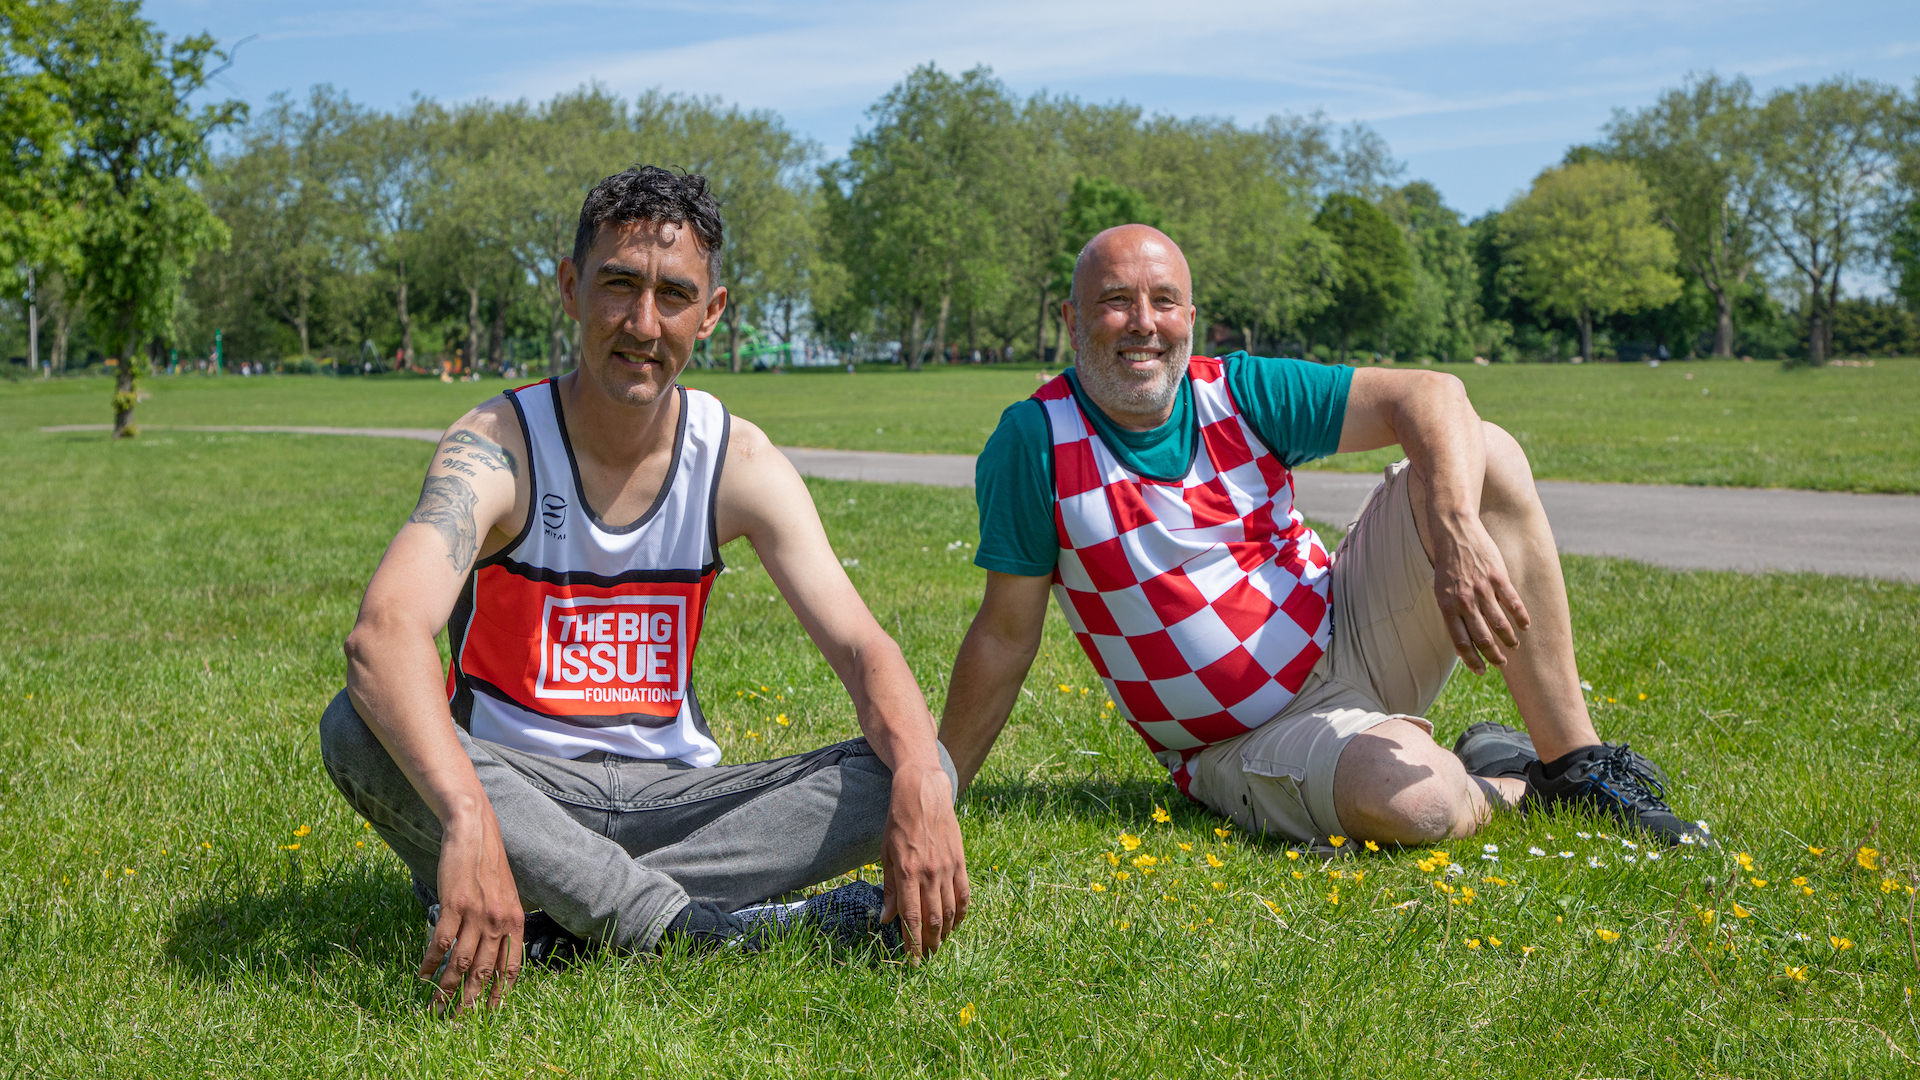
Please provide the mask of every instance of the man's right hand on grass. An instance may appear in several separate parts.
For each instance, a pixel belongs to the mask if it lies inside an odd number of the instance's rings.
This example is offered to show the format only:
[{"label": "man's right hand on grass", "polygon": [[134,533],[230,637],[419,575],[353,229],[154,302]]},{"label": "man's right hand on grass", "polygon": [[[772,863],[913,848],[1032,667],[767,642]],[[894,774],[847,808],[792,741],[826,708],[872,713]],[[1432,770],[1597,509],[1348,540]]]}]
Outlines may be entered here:
[{"label": "man's right hand on grass", "polygon": [[524,913],[494,814],[482,800],[481,805],[445,823],[438,872],[439,915],[418,975],[436,984],[431,1005],[436,1012],[463,1012],[487,993],[487,1005],[496,1008],[515,982],[523,962]]}]

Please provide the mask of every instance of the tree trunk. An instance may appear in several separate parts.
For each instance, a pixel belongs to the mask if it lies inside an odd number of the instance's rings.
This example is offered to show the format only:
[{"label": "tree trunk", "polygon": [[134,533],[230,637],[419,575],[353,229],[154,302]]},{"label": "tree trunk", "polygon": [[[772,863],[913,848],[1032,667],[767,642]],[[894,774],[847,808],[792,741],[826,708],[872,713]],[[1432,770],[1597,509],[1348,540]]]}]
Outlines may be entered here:
[{"label": "tree trunk", "polygon": [[550,316],[548,372],[549,377],[559,377],[563,372],[562,366],[564,347],[564,329],[565,317],[563,309],[555,305]]},{"label": "tree trunk", "polygon": [[[727,318],[730,365],[730,371],[737,374],[742,370],[741,358],[739,352],[739,343],[740,335],[737,317]],[[729,307],[728,311],[733,313],[736,309]]]},{"label": "tree trunk", "polygon": [[1828,339],[1825,324],[1825,314],[1817,298],[1812,301],[1812,311],[1810,316],[1808,341],[1809,347],[1808,360],[1811,366],[1819,367],[1824,365],[1827,359],[1825,346]]},{"label": "tree trunk", "polygon": [[408,289],[403,262],[398,269],[397,314],[402,330],[401,352],[403,365],[406,370],[413,370],[415,357],[411,319],[408,307]]},{"label": "tree trunk", "polygon": [[1586,362],[1594,362],[1592,339],[1592,313],[1588,310],[1582,310],[1578,317],[1581,348],[1581,355]]},{"label": "tree trunk", "polygon": [[936,327],[934,354],[942,364],[947,361],[946,342],[946,333],[951,304],[951,291],[942,295]]},{"label": "tree trunk", "polygon": [[1732,297],[1727,289],[1709,287],[1716,301],[1716,327],[1711,357],[1718,359],[1732,358],[1734,333],[1732,313]]},{"label": "tree trunk", "polygon": [[299,290],[296,325],[300,342],[301,357],[305,359],[311,356],[309,331],[310,317],[310,288],[304,285]]},{"label": "tree trunk", "polygon": [[916,301],[912,309],[906,354],[908,371],[920,371],[922,364],[922,347],[920,339],[923,331],[924,309],[922,304]]},{"label": "tree trunk", "polygon": [[1064,334],[1064,320],[1057,312],[1053,314],[1054,358],[1065,367],[1066,361]]},{"label": "tree trunk", "polygon": [[1040,289],[1038,310],[1036,320],[1035,347],[1035,353],[1034,362],[1039,363],[1045,363],[1044,347],[1046,326],[1048,311],[1048,288],[1043,284]]},{"label": "tree trunk", "polygon": [[111,438],[116,439],[133,437],[139,432],[133,424],[134,412],[137,402],[136,379],[135,379],[137,342],[129,335],[117,370],[115,392],[112,398],[114,418]]},{"label": "tree trunk", "polygon": [[489,338],[488,365],[493,371],[503,371],[505,366],[505,317],[507,302],[504,292],[496,298],[493,308]]},{"label": "tree trunk", "polygon": [[1343,326],[1340,331],[1339,340],[1338,356],[1335,363],[1346,363],[1350,357],[1349,348],[1350,341],[1349,330]]},{"label": "tree trunk", "polygon": [[968,342],[967,346],[968,352],[967,358],[969,362],[973,361],[978,352],[976,316],[973,308],[969,307],[967,315],[967,334]]},{"label": "tree trunk", "polygon": [[480,286],[476,283],[468,286],[469,304],[467,316],[468,330],[466,345],[462,361],[463,371],[477,369],[481,330],[480,313]]}]

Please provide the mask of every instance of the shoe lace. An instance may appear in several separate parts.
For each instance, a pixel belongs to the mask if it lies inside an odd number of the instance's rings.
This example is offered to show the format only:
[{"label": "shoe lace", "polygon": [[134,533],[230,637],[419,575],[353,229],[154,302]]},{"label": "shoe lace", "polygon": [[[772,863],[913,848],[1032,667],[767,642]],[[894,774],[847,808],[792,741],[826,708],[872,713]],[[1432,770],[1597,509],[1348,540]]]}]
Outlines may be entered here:
[{"label": "shoe lace", "polygon": [[1591,780],[1621,802],[1637,810],[1645,809],[1671,811],[1665,800],[1666,790],[1639,755],[1632,753],[1626,743],[1615,747],[1592,764]]}]

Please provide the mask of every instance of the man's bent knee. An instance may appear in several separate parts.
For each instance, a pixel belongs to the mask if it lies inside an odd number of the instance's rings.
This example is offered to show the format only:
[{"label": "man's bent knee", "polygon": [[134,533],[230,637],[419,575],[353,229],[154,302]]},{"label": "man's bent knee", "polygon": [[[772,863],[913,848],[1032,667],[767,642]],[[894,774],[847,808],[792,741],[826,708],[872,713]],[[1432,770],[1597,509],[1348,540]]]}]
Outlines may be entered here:
[{"label": "man's bent knee", "polygon": [[1480,826],[1473,784],[1456,757],[1434,743],[1426,731],[1410,721],[1390,719],[1354,737],[1342,752],[1335,774],[1335,806],[1342,828],[1355,839],[1405,843],[1429,842],[1471,834]]}]

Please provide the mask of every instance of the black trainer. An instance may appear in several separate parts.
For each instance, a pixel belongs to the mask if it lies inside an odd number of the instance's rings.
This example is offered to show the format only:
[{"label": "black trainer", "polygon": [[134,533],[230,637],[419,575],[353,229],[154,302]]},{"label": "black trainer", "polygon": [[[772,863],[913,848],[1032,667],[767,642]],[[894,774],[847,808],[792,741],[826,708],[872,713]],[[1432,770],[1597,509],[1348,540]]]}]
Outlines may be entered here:
[{"label": "black trainer", "polygon": [[810,927],[839,944],[852,946],[877,939],[884,950],[890,953],[899,951],[902,943],[898,919],[881,925],[879,918],[883,907],[884,893],[881,887],[864,881],[856,881],[796,902],[755,905],[732,913],[747,927],[743,940],[749,948],[762,947],[774,938],[793,932],[803,926]]},{"label": "black trainer", "polygon": [[1592,746],[1573,751],[1550,763],[1536,761],[1527,765],[1528,803],[1546,807],[1569,805],[1604,811],[1630,827],[1640,828],[1670,845],[1712,842],[1702,829],[1678,816],[1665,801],[1668,780],[1661,768],[1623,743]]},{"label": "black trainer", "polygon": [[1540,761],[1530,738],[1525,732],[1497,722],[1481,722],[1468,727],[1456,741],[1452,751],[1461,761],[1470,775],[1486,778],[1500,777],[1527,780],[1527,765]]},{"label": "black trainer", "polygon": [[1669,781],[1660,767],[1625,744],[1604,744],[1578,749],[1550,763],[1542,763],[1527,733],[1493,721],[1471,725],[1457,740],[1453,750],[1471,776],[1523,778],[1528,785],[1522,809],[1567,805],[1605,812],[1630,827],[1642,828],[1670,845],[1688,842],[1710,844],[1707,834],[1696,825],[1682,819],[1664,802]]}]

